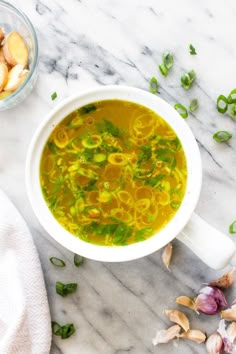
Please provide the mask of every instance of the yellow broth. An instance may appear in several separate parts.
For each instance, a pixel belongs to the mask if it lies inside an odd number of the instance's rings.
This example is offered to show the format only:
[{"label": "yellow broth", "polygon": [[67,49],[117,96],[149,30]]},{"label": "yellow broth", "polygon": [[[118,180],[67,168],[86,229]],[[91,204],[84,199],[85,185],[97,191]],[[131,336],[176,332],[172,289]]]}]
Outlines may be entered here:
[{"label": "yellow broth", "polygon": [[40,179],[43,195],[50,210],[56,219],[66,230],[85,241],[96,244],[110,246],[126,245],[145,240],[163,228],[173,217],[177,211],[185,194],[187,174],[186,158],[180,142],[175,132],[161,117],[151,110],[143,106],[130,102],[119,100],[103,100],[83,107],[76,110],[63,119],[61,123],[57,125],[49,137],[42,154],[40,169]]}]

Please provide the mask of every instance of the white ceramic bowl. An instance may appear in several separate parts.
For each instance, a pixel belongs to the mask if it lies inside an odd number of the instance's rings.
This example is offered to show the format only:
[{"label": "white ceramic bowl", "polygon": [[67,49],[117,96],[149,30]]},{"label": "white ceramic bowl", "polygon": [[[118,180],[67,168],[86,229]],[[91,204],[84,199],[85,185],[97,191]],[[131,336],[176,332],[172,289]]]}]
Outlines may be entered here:
[{"label": "white ceramic bowl", "polygon": [[[49,113],[40,126],[34,136],[28,152],[26,168],[26,180],[28,195],[34,211],[40,222],[45,229],[55,240],[68,249],[83,256],[96,260],[113,262],[130,260],[142,257],[151,253],[161,248],[179,234],[191,216],[198,200],[201,186],[202,175],[202,171],[200,155],[198,147],[194,137],[190,129],[186,123],[176,111],[167,103],[159,97],[142,90],[130,87],[114,86],[107,86],[80,93],[66,100],[57,106],[54,110]],[[88,243],[74,236],[64,229],[56,220],[50,211],[43,197],[40,185],[39,170],[41,155],[45,144],[50,134],[56,125],[67,115],[75,109],[93,102],[109,99],[118,99],[125,100],[137,103],[147,107],[158,113],[162,117],[172,126],[181,141],[187,160],[187,167],[188,175],[186,193],[179,209],[172,220],[160,231],[152,237],[143,242],[138,243],[125,246],[107,247],[109,246],[100,246]]]}]

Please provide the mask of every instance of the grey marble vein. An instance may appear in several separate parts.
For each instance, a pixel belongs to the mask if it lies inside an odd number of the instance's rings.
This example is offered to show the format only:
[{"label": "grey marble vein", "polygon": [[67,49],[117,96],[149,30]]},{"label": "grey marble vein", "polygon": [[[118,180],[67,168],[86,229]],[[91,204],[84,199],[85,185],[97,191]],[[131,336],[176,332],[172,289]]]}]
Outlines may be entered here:
[{"label": "grey marble vein", "polygon": [[[236,140],[234,136],[228,144],[218,144],[211,138],[216,130],[226,130],[235,132],[235,122],[228,117],[220,115],[215,108],[216,97],[221,93],[226,95],[235,87],[236,67],[236,48],[233,43],[236,9],[235,1],[219,2],[211,0],[170,0],[166,2],[155,0],[66,0],[11,0],[29,16],[36,29],[40,47],[39,77],[34,91],[20,106],[0,114],[0,186],[8,193],[27,221],[39,252],[46,283],[52,319],[62,323],[73,322],[77,330],[75,335],[64,341],[54,336],[50,354],[183,354],[206,354],[205,346],[183,340],[153,348],[152,341],[156,330],[168,327],[170,323],[163,313],[166,308],[176,308],[175,297],[186,294],[193,297],[201,286],[221,273],[208,268],[178,241],[174,241],[174,252],[170,273],[162,264],[161,251],[139,260],[120,264],[108,264],[87,260],[80,269],[73,266],[73,255],[51,239],[41,227],[33,214],[26,195],[24,180],[24,168],[26,153],[33,133],[47,112],[64,98],[81,90],[94,86],[112,84],[124,84],[148,90],[149,77],[157,76],[160,84],[158,95],[173,105],[178,102],[188,106],[191,99],[197,97],[201,106],[198,111],[190,115],[186,122],[192,130],[198,142],[203,162],[203,183],[201,195],[196,210],[199,215],[224,233],[228,234],[228,226],[236,217],[235,205],[236,195]],[[198,328],[210,334],[217,328],[218,318],[195,314],[186,308],[192,328]],[[164,50],[171,50],[175,56],[175,65],[166,79],[161,76],[157,68]],[[62,298],[55,293],[56,280],[79,283],[79,291],[67,298]],[[192,69],[197,72],[197,79],[190,91],[184,91],[179,80],[182,73]],[[59,270],[53,267],[48,260],[51,255],[66,260],[67,266]],[[196,48],[198,56],[190,56],[188,47],[191,42]],[[235,296],[235,286],[226,293],[231,301]],[[57,100],[51,102],[51,95],[56,89],[58,96]],[[235,264],[236,258],[231,263]]]}]

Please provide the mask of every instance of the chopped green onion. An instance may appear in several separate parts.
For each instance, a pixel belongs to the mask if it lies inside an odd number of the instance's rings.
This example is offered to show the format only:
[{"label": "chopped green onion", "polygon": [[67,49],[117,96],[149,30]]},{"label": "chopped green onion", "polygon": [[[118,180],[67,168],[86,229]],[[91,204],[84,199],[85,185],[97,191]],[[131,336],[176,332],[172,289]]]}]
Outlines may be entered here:
[{"label": "chopped green onion", "polygon": [[233,221],[229,227],[229,233],[234,234],[236,233],[236,220],[234,221]]},{"label": "chopped green onion", "polygon": [[190,53],[192,55],[197,55],[196,49],[194,48],[192,44],[189,45]]},{"label": "chopped green onion", "polygon": [[50,262],[54,265],[58,267],[65,267],[66,265],[66,263],[62,260],[56,257],[51,257],[50,260]]},{"label": "chopped green onion", "polygon": [[236,103],[236,89],[233,89],[230,93],[227,98],[228,104]]},{"label": "chopped green onion", "polygon": [[218,142],[226,142],[232,138],[232,134],[230,132],[226,131],[220,131],[216,132],[213,136],[214,140]]},{"label": "chopped green onion", "polygon": [[165,77],[168,75],[168,70],[165,65],[164,63],[163,63],[159,65],[159,69],[162,75]]},{"label": "chopped green onion", "polygon": [[54,101],[57,97],[57,92],[55,92],[51,95],[51,99]]},{"label": "chopped green onion", "polygon": [[236,119],[236,104],[234,104],[230,107],[230,111],[229,114],[232,119]]},{"label": "chopped green onion", "polygon": [[196,75],[194,71],[195,70],[192,70],[187,73],[184,73],[181,77],[181,79],[180,77],[182,87],[186,90],[188,90],[192,84],[196,77]]},{"label": "chopped green onion", "polygon": [[149,82],[149,91],[154,94],[156,94],[158,91],[158,82],[156,78],[154,77],[152,77]]},{"label": "chopped green onion", "polygon": [[228,102],[227,98],[223,95],[219,95],[217,99],[216,107],[218,111],[218,112],[222,113],[222,114],[226,112],[228,108]]},{"label": "chopped green onion", "polygon": [[60,295],[64,297],[75,292],[77,289],[77,283],[72,283],[64,284],[60,282],[56,282],[56,292]]},{"label": "chopped green onion", "polygon": [[188,112],[186,107],[179,103],[177,103],[174,105],[174,109],[178,111],[178,112],[182,117],[182,118],[186,119],[188,116]]},{"label": "chopped green onion", "polygon": [[189,108],[190,111],[193,112],[197,110],[199,106],[198,100],[196,99],[192,99],[194,100],[191,100]]},{"label": "chopped green onion", "polygon": [[52,333],[55,335],[59,336],[63,339],[67,339],[68,338],[73,334],[75,333],[75,328],[73,323],[72,325],[72,323],[61,326],[56,322],[54,321],[53,320],[51,324],[52,328]]},{"label": "chopped green onion", "polygon": [[174,63],[174,57],[172,53],[168,52],[164,52],[163,55],[163,63],[167,70],[170,70],[172,67]]},{"label": "chopped green onion", "polygon": [[84,262],[84,258],[81,256],[77,254],[74,254],[74,264],[76,267],[80,267],[83,263]]}]

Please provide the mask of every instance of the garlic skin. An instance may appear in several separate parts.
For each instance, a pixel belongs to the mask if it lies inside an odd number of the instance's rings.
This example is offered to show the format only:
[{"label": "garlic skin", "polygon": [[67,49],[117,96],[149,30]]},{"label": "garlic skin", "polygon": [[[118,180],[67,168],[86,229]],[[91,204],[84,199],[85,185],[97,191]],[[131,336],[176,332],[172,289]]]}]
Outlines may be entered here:
[{"label": "garlic skin", "polygon": [[196,306],[194,300],[189,297],[185,296],[178,296],[180,297],[176,298],[176,303],[180,305],[184,306],[193,310],[196,311]]},{"label": "garlic skin", "polygon": [[164,264],[169,271],[170,271],[169,265],[170,265],[171,260],[173,251],[173,247],[172,243],[169,243],[164,249],[163,253],[162,254],[162,259]]},{"label": "garlic skin", "polygon": [[234,266],[232,269],[227,272],[222,276],[216,280],[209,283],[208,285],[215,287],[222,288],[224,289],[230,287],[234,282],[236,278],[236,269]]},{"label": "garlic skin", "polygon": [[178,337],[181,338],[188,339],[200,344],[201,343],[205,342],[206,338],[206,336],[202,331],[198,330],[191,329],[186,332],[184,332]]},{"label": "garlic skin", "polygon": [[228,306],[227,302],[223,293],[221,290],[215,287],[209,286],[207,286],[202,289],[201,289],[199,294],[195,300],[196,310],[200,312],[208,315],[212,315],[216,314],[222,310],[224,308]]},{"label": "garlic skin", "polygon": [[182,312],[178,310],[166,310],[165,313],[170,320],[171,321],[176,323],[181,326],[184,330],[186,333],[190,328],[190,326],[189,321],[186,315]]},{"label": "garlic skin", "polygon": [[225,310],[221,312],[221,318],[225,319],[226,320],[232,321],[236,321],[236,305],[233,305],[232,307]]},{"label": "garlic skin", "polygon": [[217,331],[210,336],[208,338],[206,342],[206,347],[208,354],[217,354],[221,353],[221,351],[223,347],[223,340],[221,336]]},{"label": "garlic skin", "polygon": [[153,339],[152,342],[154,346],[158,345],[160,343],[167,343],[176,337],[178,337],[181,330],[181,327],[177,325],[175,325],[165,330],[163,330],[157,331],[156,335]]}]

